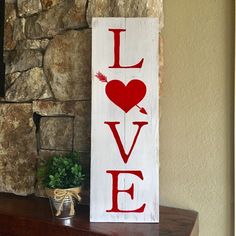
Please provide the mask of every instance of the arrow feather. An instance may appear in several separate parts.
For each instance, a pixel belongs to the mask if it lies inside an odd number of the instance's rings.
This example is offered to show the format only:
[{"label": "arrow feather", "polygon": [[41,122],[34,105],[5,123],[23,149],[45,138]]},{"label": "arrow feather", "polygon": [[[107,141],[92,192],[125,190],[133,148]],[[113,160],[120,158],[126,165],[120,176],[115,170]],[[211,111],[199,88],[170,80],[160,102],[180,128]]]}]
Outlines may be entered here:
[{"label": "arrow feather", "polygon": [[102,82],[106,82],[107,84],[108,81],[106,76],[100,72],[96,72],[98,73],[94,76],[96,77]]}]

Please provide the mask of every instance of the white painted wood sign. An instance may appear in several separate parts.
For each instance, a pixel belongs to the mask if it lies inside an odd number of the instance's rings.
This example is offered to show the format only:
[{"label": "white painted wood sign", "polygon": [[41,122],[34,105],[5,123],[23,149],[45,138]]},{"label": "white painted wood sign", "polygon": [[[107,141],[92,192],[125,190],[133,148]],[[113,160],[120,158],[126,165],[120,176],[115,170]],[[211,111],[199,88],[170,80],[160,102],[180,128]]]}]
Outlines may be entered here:
[{"label": "white painted wood sign", "polygon": [[94,18],[92,32],[92,127],[91,162],[91,184],[90,217],[91,222],[159,222],[159,151],[158,136],[159,132],[158,95],[158,20],[154,18]]}]

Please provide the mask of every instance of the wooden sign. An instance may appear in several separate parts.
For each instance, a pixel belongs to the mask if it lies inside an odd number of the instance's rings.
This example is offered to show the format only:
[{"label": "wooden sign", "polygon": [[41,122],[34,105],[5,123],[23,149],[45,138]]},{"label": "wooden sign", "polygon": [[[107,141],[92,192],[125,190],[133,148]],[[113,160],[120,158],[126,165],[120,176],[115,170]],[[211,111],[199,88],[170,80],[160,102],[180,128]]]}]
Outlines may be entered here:
[{"label": "wooden sign", "polygon": [[92,130],[91,153],[91,184],[90,217],[91,222],[159,222],[159,181],[158,174],[159,170],[158,117],[158,21],[154,18],[94,18],[92,33]]}]

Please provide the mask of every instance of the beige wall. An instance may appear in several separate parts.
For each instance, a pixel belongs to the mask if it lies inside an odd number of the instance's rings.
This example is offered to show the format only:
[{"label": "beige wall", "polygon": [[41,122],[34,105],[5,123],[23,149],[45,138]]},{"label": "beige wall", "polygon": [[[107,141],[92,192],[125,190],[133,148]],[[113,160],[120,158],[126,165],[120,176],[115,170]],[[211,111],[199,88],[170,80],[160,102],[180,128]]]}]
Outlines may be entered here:
[{"label": "beige wall", "polygon": [[234,61],[234,0],[164,0],[165,22],[164,34],[165,54],[165,74],[161,104],[160,147],[160,182],[161,204],[196,210],[200,215],[200,236],[233,236],[233,230],[233,107]]}]

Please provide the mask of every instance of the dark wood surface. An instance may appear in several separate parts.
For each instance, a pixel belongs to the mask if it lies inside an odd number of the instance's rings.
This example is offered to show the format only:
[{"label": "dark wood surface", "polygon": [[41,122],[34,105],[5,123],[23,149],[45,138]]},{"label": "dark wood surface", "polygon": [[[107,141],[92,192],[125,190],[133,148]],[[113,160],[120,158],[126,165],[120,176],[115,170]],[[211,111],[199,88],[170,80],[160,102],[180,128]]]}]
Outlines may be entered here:
[{"label": "dark wood surface", "polygon": [[160,224],[126,223],[89,223],[89,210],[88,206],[79,206],[78,215],[71,220],[57,220],[53,219],[48,199],[38,198],[33,196],[27,197],[21,197],[10,194],[0,193],[0,236],[63,236],[73,236],[77,235],[81,236],[86,235],[106,235],[127,236],[131,235],[140,236],[193,236],[198,235],[198,216],[197,212],[167,207],[160,207]]}]

